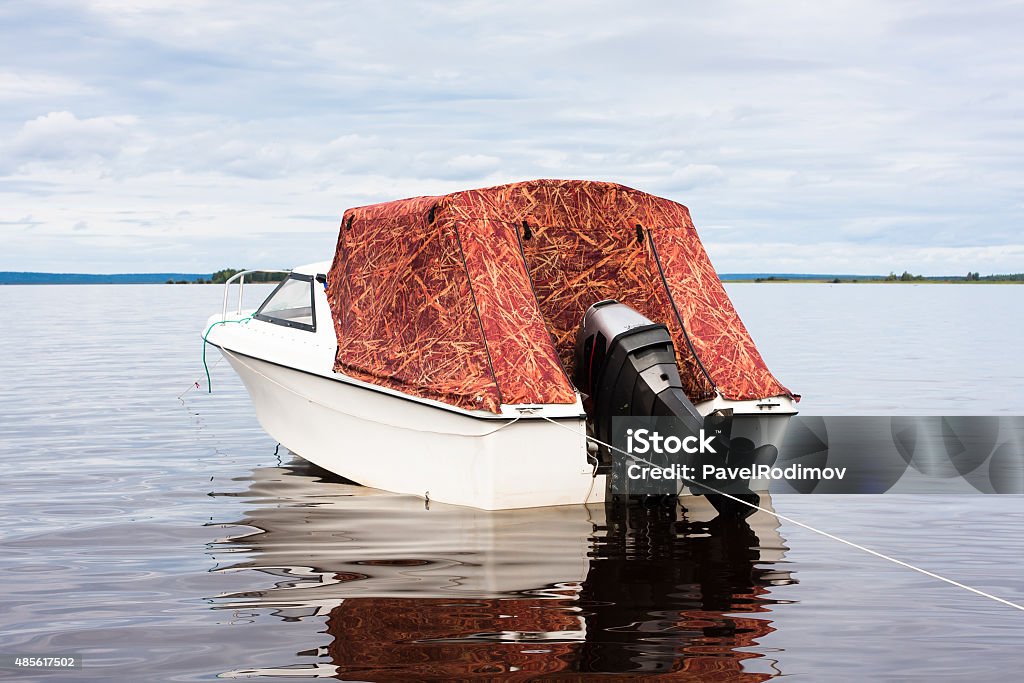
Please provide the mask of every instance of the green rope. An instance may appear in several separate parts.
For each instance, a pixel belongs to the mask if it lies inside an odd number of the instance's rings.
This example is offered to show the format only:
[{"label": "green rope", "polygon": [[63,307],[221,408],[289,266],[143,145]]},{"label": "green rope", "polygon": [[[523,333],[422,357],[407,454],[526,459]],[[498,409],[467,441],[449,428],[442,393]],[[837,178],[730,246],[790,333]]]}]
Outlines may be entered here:
[{"label": "green rope", "polygon": [[206,358],[207,340],[208,335],[215,326],[230,323],[246,323],[252,319],[251,315],[238,320],[225,320],[212,323],[203,335],[203,345],[202,358],[208,385],[208,393],[212,393],[212,382]]}]

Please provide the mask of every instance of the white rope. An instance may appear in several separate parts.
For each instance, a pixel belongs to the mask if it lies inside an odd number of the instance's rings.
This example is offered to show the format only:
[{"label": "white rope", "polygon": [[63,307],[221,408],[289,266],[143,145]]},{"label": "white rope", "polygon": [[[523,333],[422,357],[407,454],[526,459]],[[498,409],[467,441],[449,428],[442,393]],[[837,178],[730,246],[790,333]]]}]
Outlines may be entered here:
[{"label": "white rope", "polygon": [[[732,495],[717,490],[702,482],[696,482],[685,477],[679,477],[690,484],[696,484],[732,500],[743,504],[781,520],[806,529],[810,531],[859,550],[949,584],[1000,603],[1018,610],[1024,611],[1024,606],[948,578],[832,534]],[[586,438],[598,444],[656,468],[658,465],[636,455],[622,450],[583,433]],[[579,435],[578,431],[541,415],[545,419],[560,427],[570,430]]]},{"label": "white rope", "polygon": [[[200,389],[200,380],[196,379],[188,388],[186,388],[183,392],[177,396],[177,400],[181,400],[184,395],[195,389]],[[214,369],[224,360],[223,355],[210,366],[210,370]]]}]

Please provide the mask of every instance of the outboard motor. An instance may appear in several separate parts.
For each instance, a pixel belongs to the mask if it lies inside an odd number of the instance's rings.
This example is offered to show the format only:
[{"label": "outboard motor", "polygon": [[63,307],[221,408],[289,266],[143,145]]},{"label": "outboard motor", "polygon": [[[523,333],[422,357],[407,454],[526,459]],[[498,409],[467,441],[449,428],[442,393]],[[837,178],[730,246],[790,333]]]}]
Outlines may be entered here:
[{"label": "outboard motor", "polygon": [[[697,410],[684,392],[672,340],[667,327],[653,322],[632,308],[614,300],[605,300],[592,305],[584,315],[576,341],[574,383],[586,397],[584,404],[596,439],[606,444],[612,442],[612,419],[621,416],[665,416],[677,418],[686,434],[697,435],[702,428],[706,434],[715,434],[715,452],[723,461],[727,458],[729,433],[731,426],[731,410],[714,412],[705,418]],[[611,453],[602,444],[599,448],[601,465],[611,465]]]},{"label": "outboard motor", "polygon": [[615,300],[605,300],[592,305],[584,315],[576,342],[574,384],[588,398],[585,405],[598,440],[608,443],[612,437],[612,418],[618,416],[673,416],[681,420],[686,431],[695,435],[704,425],[704,420],[683,391],[672,340],[667,327],[653,322],[632,308]]}]

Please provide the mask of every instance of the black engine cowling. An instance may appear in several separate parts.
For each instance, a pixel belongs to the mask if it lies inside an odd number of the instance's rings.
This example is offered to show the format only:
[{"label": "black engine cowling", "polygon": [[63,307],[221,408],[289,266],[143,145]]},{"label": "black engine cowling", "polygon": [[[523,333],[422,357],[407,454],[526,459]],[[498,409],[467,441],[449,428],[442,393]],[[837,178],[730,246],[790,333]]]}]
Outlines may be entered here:
[{"label": "black engine cowling", "polygon": [[[739,439],[739,447],[731,441],[732,410],[718,410],[703,418],[683,391],[673,343],[667,327],[653,322],[632,308],[615,300],[605,300],[592,305],[584,315],[576,340],[574,382],[579,391],[585,395],[584,406],[599,447],[601,466],[609,466],[613,457],[606,445],[613,442],[613,418],[624,416],[676,417],[682,430],[690,435],[714,434],[714,455],[700,457],[717,464],[746,465],[753,461],[756,451],[743,447],[749,440]],[[706,495],[723,516],[745,517],[754,510],[749,505],[738,503],[737,498],[756,505],[760,497],[749,488],[749,482],[737,481],[727,485],[717,482],[708,489],[692,479],[689,483],[692,493]],[[718,491],[728,491],[728,496],[719,495]]]},{"label": "black engine cowling", "polygon": [[672,341],[667,326],[653,322],[630,307],[612,299],[592,305],[584,315],[576,343],[575,384],[580,391],[588,396],[585,405],[598,440],[609,444],[612,437],[612,418],[618,416],[673,416],[679,418],[688,432],[696,434],[705,421],[683,391]]}]

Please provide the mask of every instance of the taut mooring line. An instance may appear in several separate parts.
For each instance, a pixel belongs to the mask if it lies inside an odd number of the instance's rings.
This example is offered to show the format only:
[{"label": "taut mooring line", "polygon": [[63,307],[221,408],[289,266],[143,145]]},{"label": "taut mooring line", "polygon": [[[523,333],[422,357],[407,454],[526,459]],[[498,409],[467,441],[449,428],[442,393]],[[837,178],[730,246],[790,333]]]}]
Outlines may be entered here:
[{"label": "taut mooring line", "polygon": [[[825,537],[925,575],[1024,612],[1024,606],[945,577],[935,573],[827,532],[737,497],[717,490],[702,482],[698,483],[681,475],[679,478],[691,484],[695,484],[725,497],[772,516],[779,520],[793,524]],[[660,466],[643,458],[603,442],[584,433],[585,438],[634,459],[654,467]],[[542,415],[542,418],[560,427],[579,435],[578,431]]]}]

